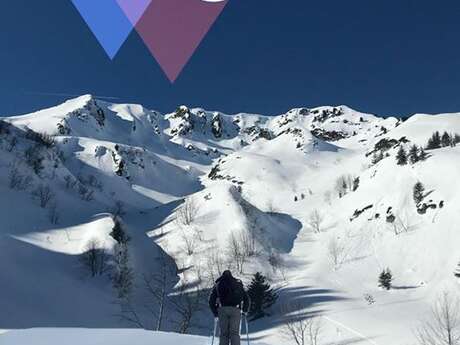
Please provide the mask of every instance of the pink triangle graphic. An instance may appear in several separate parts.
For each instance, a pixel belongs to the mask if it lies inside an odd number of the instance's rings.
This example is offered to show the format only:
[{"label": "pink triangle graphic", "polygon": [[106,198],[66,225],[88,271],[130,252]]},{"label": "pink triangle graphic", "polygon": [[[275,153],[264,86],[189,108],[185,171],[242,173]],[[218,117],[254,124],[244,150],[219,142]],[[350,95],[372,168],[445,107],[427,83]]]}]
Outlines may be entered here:
[{"label": "pink triangle graphic", "polygon": [[123,11],[134,26],[136,25],[152,1],[153,0],[116,0],[118,4]]},{"label": "pink triangle graphic", "polygon": [[174,82],[218,17],[229,0],[212,2],[200,0],[153,0],[152,4],[148,7],[144,14],[136,25],[136,29],[153,55],[161,66],[170,81]]}]

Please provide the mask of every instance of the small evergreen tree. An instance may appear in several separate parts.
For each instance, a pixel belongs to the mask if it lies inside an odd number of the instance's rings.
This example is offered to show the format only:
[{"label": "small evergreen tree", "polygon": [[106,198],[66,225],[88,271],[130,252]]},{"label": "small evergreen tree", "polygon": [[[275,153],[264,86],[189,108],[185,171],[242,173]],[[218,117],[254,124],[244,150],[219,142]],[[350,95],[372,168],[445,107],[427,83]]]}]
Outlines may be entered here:
[{"label": "small evergreen tree", "polygon": [[426,151],[422,148],[420,148],[419,155],[418,157],[419,161],[425,161],[428,157]]},{"label": "small evergreen tree", "polygon": [[397,154],[396,158],[398,166],[399,165],[406,165],[408,160],[407,159],[407,155],[406,151],[403,146],[400,146],[400,147]]},{"label": "small evergreen tree", "polygon": [[393,277],[391,272],[389,268],[383,270],[379,277],[379,287],[389,290],[391,289]]},{"label": "small evergreen tree", "polygon": [[415,144],[410,148],[409,153],[409,159],[412,165],[419,161],[419,149]]},{"label": "small evergreen tree", "polygon": [[417,205],[421,203],[425,195],[424,196],[425,189],[424,185],[420,182],[418,182],[414,185],[413,190],[413,198],[415,202]]},{"label": "small evergreen tree", "polygon": [[439,132],[437,131],[433,133],[432,137],[428,140],[427,149],[436,149],[441,147],[441,137]]},{"label": "small evergreen tree", "polygon": [[454,146],[456,146],[456,144],[460,143],[460,135],[456,133],[454,136],[452,141]]},{"label": "small evergreen tree", "polygon": [[450,134],[446,132],[444,132],[441,138],[441,143],[442,147],[447,147],[452,145],[452,138]]},{"label": "small evergreen tree", "polygon": [[251,305],[249,313],[253,320],[263,317],[267,315],[266,310],[273,305],[276,301],[278,297],[277,293],[273,291],[270,285],[266,281],[266,277],[261,274],[262,273],[257,272],[253,277],[250,285],[248,289],[248,294],[251,300]]},{"label": "small evergreen tree", "polygon": [[110,235],[113,238],[120,244],[125,244],[129,242],[130,241],[130,237],[128,236],[124,230],[122,225],[119,219],[115,218],[114,221],[114,226]]}]

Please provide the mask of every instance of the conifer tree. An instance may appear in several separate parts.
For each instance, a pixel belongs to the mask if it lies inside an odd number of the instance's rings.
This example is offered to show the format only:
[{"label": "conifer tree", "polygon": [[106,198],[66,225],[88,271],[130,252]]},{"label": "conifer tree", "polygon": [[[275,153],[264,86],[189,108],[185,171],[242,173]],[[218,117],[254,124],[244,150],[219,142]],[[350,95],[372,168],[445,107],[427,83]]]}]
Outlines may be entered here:
[{"label": "conifer tree", "polygon": [[420,182],[418,182],[414,185],[413,190],[413,197],[414,201],[417,205],[421,203],[424,197],[425,189],[424,185]]},{"label": "conifer tree", "polygon": [[441,138],[441,143],[442,147],[447,147],[452,145],[452,138],[449,133],[445,132],[444,132]]},{"label": "conifer tree", "polygon": [[399,165],[406,165],[407,163],[407,155],[406,151],[403,146],[400,146],[400,147],[397,154],[396,158],[398,166]]},{"label": "conifer tree", "polygon": [[120,244],[125,244],[129,242],[130,241],[130,237],[128,236],[124,230],[122,225],[119,219],[115,218],[114,221],[114,226],[110,235],[113,238]]},{"label": "conifer tree", "polygon": [[419,156],[418,157],[419,161],[425,161],[428,157],[426,151],[422,148],[420,148]]},{"label": "conifer tree", "polygon": [[427,149],[436,149],[441,147],[441,137],[439,132],[437,131],[433,133],[432,137],[428,140]]},{"label": "conifer tree", "polygon": [[263,317],[267,315],[266,310],[273,305],[276,301],[278,297],[277,293],[273,291],[270,285],[266,281],[266,277],[261,274],[262,273],[257,272],[253,277],[250,285],[248,289],[248,294],[251,301],[251,305],[249,313],[253,320]]},{"label": "conifer tree", "polygon": [[389,268],[383,270],[379,277],[379,287],[389,290],[391,289],[393,277],[391,272]]},{"label": "conifer tree", "polygon": [[409,159],[412,165],[419,161],[419,149],[415,144],[410,148],[409,153]]},{"label": "conifer tree", "polygon": [[454,146],[456,146],[456,144],[460,143],[460,135],[456,133],[453,138],[452,141]]}]

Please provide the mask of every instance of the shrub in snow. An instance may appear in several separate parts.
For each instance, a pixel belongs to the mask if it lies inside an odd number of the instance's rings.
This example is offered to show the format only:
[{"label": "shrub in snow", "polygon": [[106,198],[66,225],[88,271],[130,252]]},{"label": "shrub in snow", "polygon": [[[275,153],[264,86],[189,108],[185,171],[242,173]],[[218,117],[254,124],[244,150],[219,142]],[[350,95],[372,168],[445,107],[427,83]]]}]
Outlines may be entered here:
[{"label": "shrub in snow", "polygon": [[375,301],[374,297],[370,294],[364,294],[364,300],[370,305],[371,305],[375,303]]},{"label": "shrub in snow", "polygon": [[385,268],[379,276],[379,284],[378,286],[384,289],[389,290],[391,289],[393,277],[391,272],[390,269],[387,268],[386,270]]},{"label": "shrub in snow", "polygon": [[253,320],[266,316],[268,316],[267,309],[271,307],[276,301],[278,297],[277,293],[273,291],[270,285],[266,281],[266,277],[261,274],[262,273],[257,272],[253,277],[248,289],[248,294],[251,300],[251,304],[249,314]]}]

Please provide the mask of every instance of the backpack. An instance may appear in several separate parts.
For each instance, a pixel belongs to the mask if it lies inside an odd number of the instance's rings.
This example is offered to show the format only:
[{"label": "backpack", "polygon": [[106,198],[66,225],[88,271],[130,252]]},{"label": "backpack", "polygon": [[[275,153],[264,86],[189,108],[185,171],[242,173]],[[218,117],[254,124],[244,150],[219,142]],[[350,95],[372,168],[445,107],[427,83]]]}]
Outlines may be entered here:
[{"label": "backpack", "polygon": [[244,290],[243,285],[241,281],[233,278],[229,278],[225,279],[222,279],[217,282],[216,288],[217,292],[217,296],[219,299],[222,306],[236,306],[240,305],[243,300],[244,296]]}]

